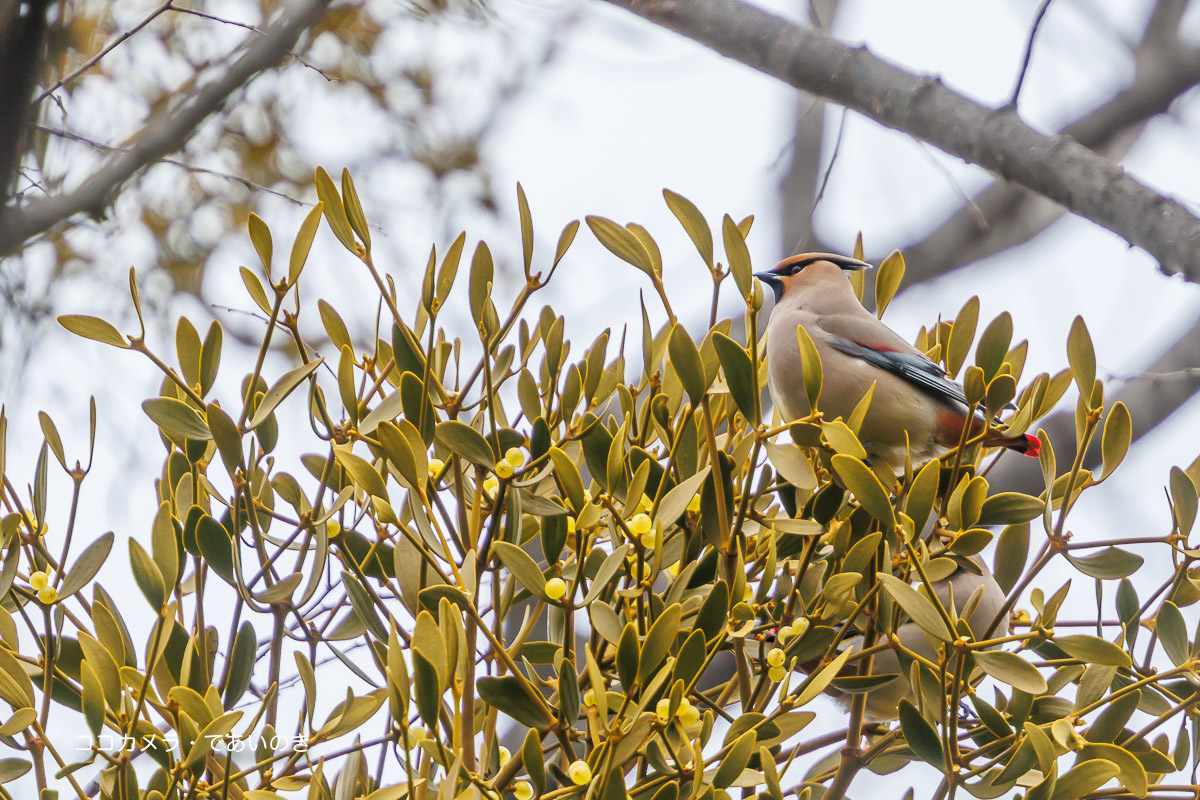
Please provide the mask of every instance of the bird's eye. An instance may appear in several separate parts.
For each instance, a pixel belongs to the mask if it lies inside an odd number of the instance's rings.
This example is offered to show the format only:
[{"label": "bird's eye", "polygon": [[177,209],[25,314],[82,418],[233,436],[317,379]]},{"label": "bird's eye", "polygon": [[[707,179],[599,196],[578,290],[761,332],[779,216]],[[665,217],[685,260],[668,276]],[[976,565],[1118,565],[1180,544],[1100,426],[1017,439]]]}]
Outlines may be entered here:
[{"label": "bird's eye", "polygon": [[788,274],[793,276],[798,274],[802,270],[803,266],[802,264],[794,264],[790,269]]}]

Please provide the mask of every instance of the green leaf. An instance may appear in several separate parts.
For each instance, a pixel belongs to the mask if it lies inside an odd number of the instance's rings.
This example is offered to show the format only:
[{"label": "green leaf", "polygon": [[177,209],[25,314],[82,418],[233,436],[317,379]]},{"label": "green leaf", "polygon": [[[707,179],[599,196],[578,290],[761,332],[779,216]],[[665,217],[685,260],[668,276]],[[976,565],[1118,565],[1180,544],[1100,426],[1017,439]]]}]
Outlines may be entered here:
[{"label": "green leaf", "polygon": [[935,459],[929,462],[917,473],[908,492],[905,504],[905,512],[913,521],[915,530],[923,530],[931,512],[936,499],[940,475],[940,463]]},{"label": "green leaf", "polygon": [[315,171],[314,181],[317,194],[323,208],[324,215],[332,231],[345,248],[352,253],[357,252],[357,244],[336,185],[323,167],[318,166]]},{"label": "green leaf", "polygon": [[96,317],[80,315],[62,315],[57,318],[60,325],[72,333],[79,336],[123,349],[128,349],[130,345],[125,340],[117,329],[109,323]]},{"label": "green leaf", "polygon": [[501,677],[484,677],[477,680],[477,689],[480,697],[483,701],[528,727],[546,731],[554,721],[546,711],[543,703],[532,702],[516,677],[509,675]]},{"label": "green leaf", "polygon": [[201,395],[207,394],[214,384],[220,362],[223,340],[222,328],[219,322],[215,320],[210,324],[201,348],[200,372],[199,376],[200,390]]},{"label": "green leaf", "polygon": [[698,407],[707,389],[706,372],[698,349],[692,338],[680,324],[676,324],[672,329],[668,343],[668,353],[671,364],[675,369],[693,407]]},{"label": "green leaf", "polygon": [[758,392],[758,383],[749,353],[740,344],[719,331],[715,331],[712,336],[712,342],[722,366],[730,394],[744,418],[751,422],[755,421]]},{"label": "green leaf", "polygon": [[876,314],[880,319],[901,285],[905,272],[905,261],[899,250],[894,250],[880,263],[876,272],[875,289]]},{"label": "green leaf", "polygon": [[546,786],[545,758],[540,738],[535,728],[531,728],[527,732],[522,748],[523,764],[538,796],[545,792]]},{"label": "green leaf", "polygon": [[318,202],[310,211],[302,222],[293,245],[289,261],[288,286],[293,285],[300,275],[308,256],[323,213],[324,203]]},{"label": "green leaf", "polygon": [[675,603],[668,607],[661,613],[648,630],[641,651],[638,668],[638,681],[644,684],[647,680],[658,668],[673,646],[678,633],[682,612],[681,604]]},{"label": "green leaf", "polygon": [[284,374],[266,393],[259,404],[249,423],[249,428],[254,429],[267,420],[282,401],[304,380],[310,375],[323,363],[323,359],[317,358],[293,369]]},{"label": "green leaf", "polygon": [[895,527],[895,516],[888,492],[873,471],[857,458],[848,455],[838,454],[831,458],[833,469],[861,506],[885,525],[888,530]]},{"label": "green leaf", "polygon": [[1035,519],[1044,511],[1045,501],[1040,498],[1013,492],[1002,492],[987,498],[983,503],[977,525],[982,527],[994,525],[1006,525],[1023,523]]},{"label": "green leaf", "polygon": [[976,345],[975,364],[983,370],[985,380],[989,382],[997,376],[1007,354],[1013,333],[1013,323],[1011,315],[1006,311],[1000,314],[985,328]]},{"label": "green leaf", "polygon": [[751,258],[742,233],[729,215],[724,215],[722,226],[724,245],[730,270],[742,299],[748,303],[753,299],[753,282]]},{"label": "green leaf", "polygon": [[1189,534],[1194,524],[1197,514],[1197,490],[1190,477],[1180,467],[1172,467],[1170,471],[1169,483],[1174,515],[1180,534],[1185,537]]},{"label": "green leaf", "polygon": [[1023,573],[1027,559],[1030,539],[1030,525],[1026,523],[1008,526],[1001,532],[996,549],[994,575],[1002,590],[1006,593],[1012,589]]},{"label": "green leaf", "polygon": [[244,711],[230,711],[214,719],[206,725],[201,733],[192,746],[182,764],[186,768],[203,763],[218,741],[232,730],[243,715]]},{"label": "green leaf", "polygon": [[561,260],[569,249],[577,233],[579,226],[578,220],[574,220],[565,226],[561,233],[557,244],[553,266],[556,266]]},{"label": "green leaf", "polygon": [[369,226],[362,208],[360,199],[348,169],[344,168],[341,175],[342,198],[344,209],[350,225],[369,252],[371,245]]},{"label": "green leaf", "polygon": [[[413,688],[415,700],[420,717],[430,730],[436,730],[438,725],[438,713],[442,691],[437,670],[433,662],[419,650],[412,649],[413,675]],[[483,696],[482,680],[477,683],[481,696]],[[486,703],[488,698],[484,697]]]},{"label": "green leaf", "polygon": [[188,404],[176,399],[167,397],[160,397],[143,401],[142,407],[147,416],[166,433],[187,439],[202,441],[210,440],[212,435],[205,420]]},{"label": "green leaf", "polygon": [[266,274],[270,275],[273,252],[273,245],[270,230],[264,221],[257,214],[250,212],[247,224],[249,237],[260,259]]},{"label": "green leaf", "polygon": [[946,624],[931,601],[906,582],[890,574],[881,572],[876,574],[884,588],[901,607],[904,611],[923,631],[944,642],[953,642],[952,632],[948,632]]},{"label": "green leaf", "polygon": [[557,447],[551,447],[549,451],[550,458],[568,501],[577,514],[582,510],[585,504],[584,489],[578,468],[573,461],[564,451]]},{"label": "green leaf", "polygon": [[939,770],[944,769],[945,764],[941,741],[936,730],[907,698],[899,701],[898,715],[900,726],[906,742],[915,755]]},{"label": "green leaf", "polygon": [[347,472],[355,484],[364,490],[369,497],[380,497],[388,501],[388,496],[383,477],[369,462],[347,450],[335,449],[334,454],[336,460]]},{"label": "green leaf", "polygon": [[972,296],[963,306],[953,324],[946,352],[946,361],[947,371],[952,379],[957,375],[964,362],[973,342],[979,313],[979,300],[977,296]]},{"label": "green leaf", "polygon": [[779,474],[792,485],[798,488],[810,491],[817,487],[817,477],[811,463],[804,450],[794,444],[779,444],[772,442],[766,442],[765,447],[769,460]]},{"label": "green leaf", "polygon": [[706,265],[711,269],[714,267],[714,247],[712,233],[704,217],[695,205],[688,199],[668,189],[663,189],[663,195],[666,203],[689,237]]},{"label": "green leaf", "polygon": [[796,332],[799,350],[801,355],[803,380],[810,411],[815,411],[818,406],[818,401],[822,390],[823,372],[820,356],[811,337],[802,325],[797,325]]},{"label": "green leaf", "polygon": [[619,680],[627,695],[631,696],[636,684],[640,654],[640,649],[636,625],[630,621],[624,627],[617,645],[616,660],[617,671]]},{"label": "green leaf", "polygon": [[495,467],[495,455],[483,436],[476,430],[467,424],[457,420],[447,420],[438,424],[435,430],[435,438],[443,444],[453,453],[472,463],[490,470]]},{"label": "green leaf", "polygon": [[1175,603],[1168,601],[1163,603],[1156,617],[1156,629],[1164,650],[1174,665],[1180,666],[1190,659],[1190,650],[1184,618]]},{"label": "green leaf", "polygon": [[248,292],[253,300],[263,313],[269,316],[272,314],[272,307],[271,303],[268,299],[262,284],[258,277],[246,267],[239,267],[239,273]]},{"label": "green leaf", "polygon": [[840,420],[835,420],[831,422],[821,421],[821,430],[824,440],[835,453],[847,455],[860,459],[867,459],[866,451],[848,425]]},{"label": "green leaf", "polygon": [[652,277],[656,277],[651,256],[641,241],[635,234],[624,227],[608,219],[597,216],[586,216],[585,221],[599,242],[613,254]]},{"label": "green leaf", "polygon": [[1080,634],[1080,635],[1062,635],[1054,636],[1053,643],[1072,657],[1087,663],[1119,667],[1128,667],[1131,663],[1130,657],[1123,649],[1112,643],[1098,637]]},{"label": "green leaf", "polygon": [[973,656],[977,664],[990,676],[1002,682],[1035,696],[1045,693],[1048,689],[1045,679],[1032,664],[1014,653],[1002,650],[974,651]]},{"label": "green leaf", "polygon": [[103,565],[109,555],[114,539],[114,533],[110,531],[98,537],[86,547],[67,572],[61,585],[58,590],[60,601],[84,588],[92,579]]},{"label": "green leaf", "polygon": [[1117,400],[1107,415],[1103,429],[1102,440],[1102,457],[1103,467],[1100,480],[1104,480],[1113,473],[1126,456],[1132,441],[1132,424],[1128,409],[1123,402]]},{"label": "green leaf", "polygon": [[105,701],[101,682],[88,662],[84,660],[80,664],[81,685],[82,689],[81,696],[85,723],[94,740],[98,738],[103,728],[105,709]]},{"label": "green leaf", "polygon": [[545,592],[546,579],[534,559],[520,547],[507,542],[498,541],[493,544],[496,553],[504,565],[524,588],[541,599],[546,599]]},{"label": "green leaf", "polygon": [[693,498],[700,488],[712,467],[706,466],[695,474],[680,483],[665,494],[659,504],[655,517],[654,524],[662,526],[664,530],[682,515]]},{"label": "green leaf", "polygon": [[732,785],[741,775],[745,770],[754,751],[757,740],[757,734],[755,730],[749,730],[739,736],[725,753],[712,779],[712,785],[718,789],[724,789]]},{"label": "green leaf", "polygon": [[793,707],[802,707],[822,693],[838,675],[853,651],[847,649],[813,676],[797,697]]},{"label": "green leaf", "polygon": [[534,241],[534,233],[531,214],[526,196],[522,186],[518,181],[517,186],[517,195],[522,243],[524,270],[528,275],[532,264]]},{"label": "green leaf", "polygon": [[1103,580],[1121,579],[1134,574],[1144,562],[1144,557],[1112,546],[1100,551],[1084,557],[1073,556],[1069,552],[1065,554],[1068,562],[1081,572],[1090,577]]},{"label": "green leaf", "polygon": [[1096,790],[1118,775],[1120,768],[1113,762],[1101,759],[1092,759],[1078,764],[1064,774],[1058,777],[1053,795],[1053,800],[1076,800]]},{"label": "green leaf", "polygon": [[32,767],[31,763],[22,758],[13,757],[9,758],[0,759],[0,785],[15,781],[27,773]]},{"label": "green leaf", "polygon": [[1081,316],[1077,316],[1072,323],[1067,340],[1067,353],[1072,376],[1085,403],[1089,403],[1094,387],[1096,375],[1096,362],[1094,349],[1090,335]]}]

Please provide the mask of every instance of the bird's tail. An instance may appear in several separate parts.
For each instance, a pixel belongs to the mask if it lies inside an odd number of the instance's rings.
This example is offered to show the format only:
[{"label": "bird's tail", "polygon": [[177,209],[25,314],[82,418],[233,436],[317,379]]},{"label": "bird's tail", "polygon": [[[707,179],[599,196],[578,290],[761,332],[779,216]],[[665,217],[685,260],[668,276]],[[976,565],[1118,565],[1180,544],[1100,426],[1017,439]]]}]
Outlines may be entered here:
[{"label": "bird's tail", "polygon": [[1041,444],[1039,439],[1029,434],[1022,434],[1014,436],[995,435],[984,440],[983,445],[991,447],[1004,447],[1034,458],[1039,457]]}]

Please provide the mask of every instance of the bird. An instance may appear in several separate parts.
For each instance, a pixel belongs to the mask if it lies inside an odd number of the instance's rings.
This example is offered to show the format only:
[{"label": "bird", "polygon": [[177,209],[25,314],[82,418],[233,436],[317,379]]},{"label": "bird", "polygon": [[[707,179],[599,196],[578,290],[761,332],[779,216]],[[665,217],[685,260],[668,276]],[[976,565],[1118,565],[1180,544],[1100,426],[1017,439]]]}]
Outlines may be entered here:
[{"label": "bird", "polygon": [[[766,328],[769,392],[785,423],[809,416],[810,410],[804,383],[797,327],[802,325],[812,340],[822,364],[823,383],[817,406],[825,419],[848,418],[874,383],[875,389],[858,435],[870,461],[882,460],[900,473],[908,457],[915,469],[957,447],[967,422],[969,406],[962,387],[951,379],[942,368],[868,311],[858,299],[846,273],[872,266],[855,258],[826,253],[804,253],[787,258],[770,270],[754,275],[773,290],[776,301]],[[1006,448],[1037,458],[1041,442],[1030,434],[1008,435],[990,431],[983,440],[985,446]],[[984,431],[988,421],[978,410],[970,418],[971,435]]]},{"label": "bird", "polygon": [[[968,423],[973,435],[985,430],[988,421],[980,411],[972,414],[963,389],[939,366],[868,311],[858,299],[846,273],[872,267],[859,259],[827,253],[806,253],[790,257],[756,277],[772,289],[776,300],[767,325],[768,387],[774,404],[786,422],[809,416],[810,410],[804,383],[797,327],[803,325],[821,359],[823,381],[817,404],[825,419],[848,418],[873,384],[876,388],[858,433],[869,460],[881,460],[899,472],[909,458],[914,469],[956,448]],[[981,557],[956,558],[956,569],[933,583],[934,593],[945,608],[966,617],[971,629],[980,633],[991,627],[993,636],[1004,637],[1009,629],[1005,594]],[[863,718],[874,723],[896,720],[900,699],[914,700],[908,674],[895,649],[885,648],[874,654],[869,675],[897,675],[893,680],[869,691]],[[936,661],[933,644],[919,626],[910,619],[892,633],[905,649]],[[1004,447],[1036,458],[1041,441],[1028,434],[1010,435],[990,431],[983,440],[984,445]],[[864,645],[860,635],[847,638],[842,649],[856,651]],[[830,693],[848,708],[850,697],[832,689]]]},{"label": "bird", "polygon": [[[976,555],[961,560],[957,568],[949,575],[933,582],[934,593],[944,608],[953,608],[956,616],[965,617],[971,629],[981,636],[998,616],[991,638],[1002,638],[1009,634],[1009,623],[1004,592],[981,557]],[[892,680],[871,690],[867,695],[864,711],[864,721],[883,723],[897,719],[900,699],[915,701],[909,678],[908,663],[902,665],[897,649],[885,648],[874,653],[869,674],[873,676],[896,675]],[[893,635],[905,649],[935,663],[938,658],[928,636],[914,621],[906,621],[898,626]],[[841,651],[857,652],[862,649],[863,636],[848,637]],[[853,696],[835,691],[829,693],[848,710]],[[948,668],[953,671],[957,656],[952,656]],[[875,643],[884,643],[881,636]]]}]

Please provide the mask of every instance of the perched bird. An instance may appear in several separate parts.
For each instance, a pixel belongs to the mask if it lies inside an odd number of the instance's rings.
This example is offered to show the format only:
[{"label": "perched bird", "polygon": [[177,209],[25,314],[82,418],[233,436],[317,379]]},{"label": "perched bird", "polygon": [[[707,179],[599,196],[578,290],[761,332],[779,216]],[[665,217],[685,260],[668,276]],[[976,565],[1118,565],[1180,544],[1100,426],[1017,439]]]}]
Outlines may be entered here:
[{"label": "perched bird", "polygon": [[[799,254],[784,260],[771,270],[755,275],[774,290],[776,302],[767,327],[768,383],[773,402],[787,422],[810,414],[802,376],[802,359],[795,330],[801,324],[813,340],[823,367],[823,387],[817,406],[827,419],[847,418],[874,383],[875,391],[858,436],[871,459],[881,459],[898,470],[904,466],[907,445],[914,468],[956,447],[966,426],[968,405],[962,387],[950,379],[944,370],[861,306],[845,273],[871,266],[854,258],[829,254]],[[996,433],[984,438],[984,445],[1006,447],[1036,458],[1040,445],[1038,438],[1027,434],[1006,436]],[[987,421],[979,411],[970,420],[973,434],[983,430]]]},{"label": "perched bird", "polygon": [[[953,608],[956,615],[964,617],[977,636],[983,634],[996,617],[1001,616],[991,637],[1006,637],[1009,632],[1008,614],[1003,613],[1005,594],[981,558],[973,555],[968,566],[961,566],[949,576],[934,582],[935,593],[944,608]],[[874,676],[897,675],[891,681],[871,690],[867,695],[864,719],[873,722],[886,722],[897,718],[899,701],[903,699],[915,702],[909,679],[908,663],[902,664],[895,649],[883,649],[873,655],[870,674]],[[906,621],[894,633],[904,648],[936,663],[938,659],[928,637],[915,622]],[[863,640],[861,636],[847,638],[844,648],[856,652],[862,648]],[[828,692],[848,709],[853,696],[840,693],[834,689]],[[950,664],[952,669],[956,661],[952,658]],[[875,643],[884,643],[881,636]]]}]

